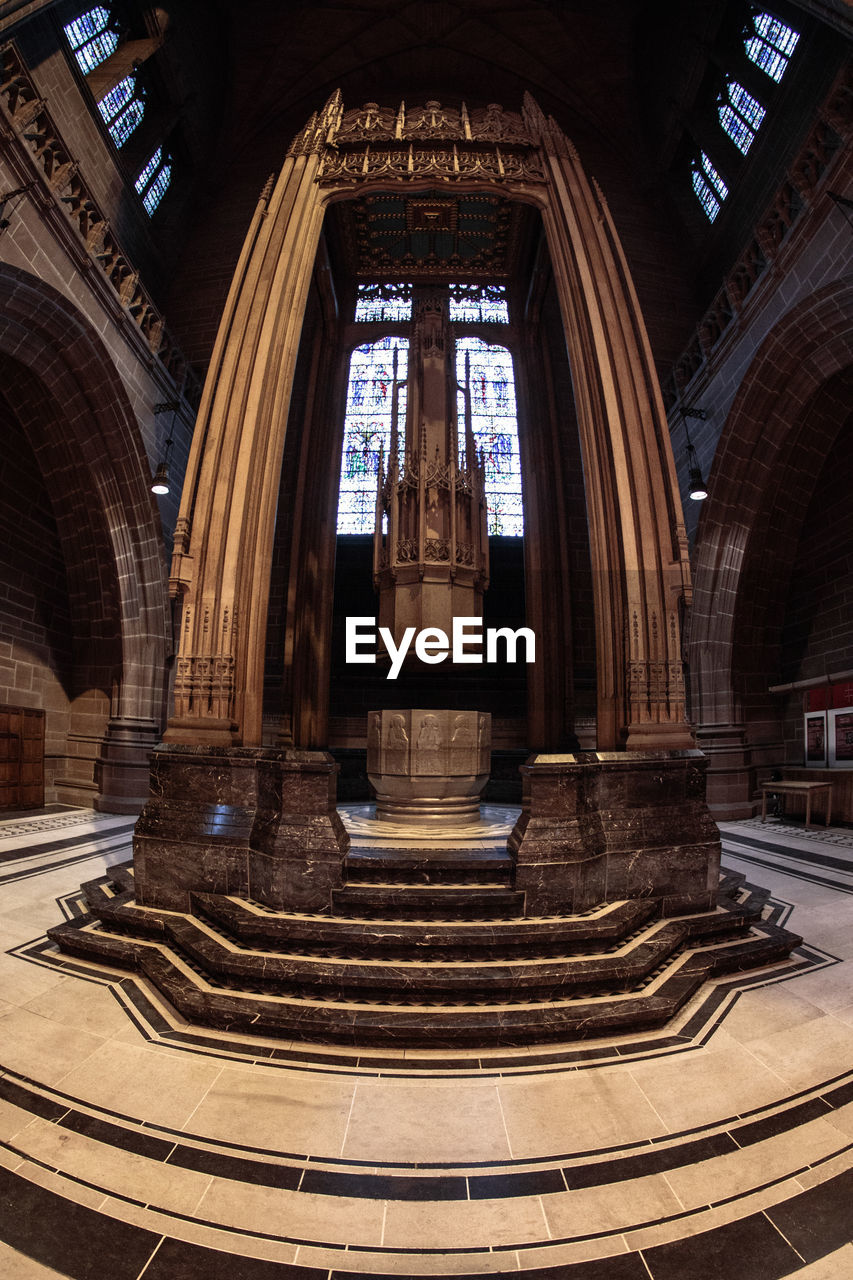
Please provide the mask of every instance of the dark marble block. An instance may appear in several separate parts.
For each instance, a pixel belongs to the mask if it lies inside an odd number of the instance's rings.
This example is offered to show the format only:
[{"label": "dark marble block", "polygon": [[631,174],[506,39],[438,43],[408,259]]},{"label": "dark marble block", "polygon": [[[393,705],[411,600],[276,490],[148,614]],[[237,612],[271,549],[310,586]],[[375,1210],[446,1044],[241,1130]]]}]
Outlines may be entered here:
[{"label": "dark marble block", "polygon": [[338,766],[326,752],[291,751],[276,753],[285,757],[258,761],[258,804],[251,836],[248,860],[250,897],[277,909],[322,912],[330,910],[331,891],[343,884],[343,862],[350,841],[336,808],[336,781]]},{"label": "dark marble block", "polygon": [[275,908],[328,909],[331,887],[339,886],[348,839],[335,809],[336,764],[325,752],[162,744],[152,755],[149,799],[139,819],[134,836],[134,863],[137,901],[143,905],[186,911],[191,892],[250,895]]},{"label": "dark marble block", "polygon": [[720,840],[704,800],[705,759],[700,751],[585,752],[569,755],[535,755],[522,768],[524,787],[523,810],[507,845],[516,858],[516,888],[525,890],[527,916],[583,911],[601,902],[637,898],[658,898],[666,915],[713,908],[718,879]]}]

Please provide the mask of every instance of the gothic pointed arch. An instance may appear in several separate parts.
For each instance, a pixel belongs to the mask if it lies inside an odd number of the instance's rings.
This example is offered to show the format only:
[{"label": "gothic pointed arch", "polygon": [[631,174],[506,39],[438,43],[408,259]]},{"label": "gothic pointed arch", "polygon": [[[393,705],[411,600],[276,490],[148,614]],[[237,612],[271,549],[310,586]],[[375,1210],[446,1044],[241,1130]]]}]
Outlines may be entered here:
[{"label": "gothic pointed arch", "polygon": [[145,782],[146,751],[157,738],[163,713],[170,620],[159,521],[150,491],[150,468],[128,394],[112,360],[89,321],[57,290],[17,268],[0,267],[0,383],[5,401],[18,420],[35,455],[53,511],[65,565],[74,641],[73,694],[88,689],[99,691],[104,721],[93,736],[102,738],[94,779],[87,783],[99,808],[135,807]]},{"label": "gothic pointed arch", "polygon": [[497,190],[540,211],[554,272],[573,377],[587,483],[596,615],[599,745],[606,748],[689,747],[693,739],[685,717],[678,609],[689,588],[686,541],[664,413],[646,332],[619,239],[602,194],[557,124],[527,94],[521,114],[493,104],[484,109],[446,108],[434,99],[416,107],[383,108],[371,103],[347,111],[337,92],[294,140],[280,174],[259,201],[231,287],[204,392],[176,538],[172,583],[185,602],[170,741],[254,746],[262,741],[263,651],[275,510],[300,330],[326,207],[360,192],[399,186],[418,191],[440,183],[462,191]]},{"label": "gothic pointed arch", "polygon": [[[751,362],[727,418],[709,482],[709,495],[698,525],[689,647],[693,711],[700,743],[710,756],[709,801],[720,817],[747,812],[754,776],[749,770],[749,721],[763,701],[768,721],[774,715],[767,691],[775,661],[767,640],[778,633],[791,562],[820,468],[847,413],[853,344],[853,277],[848,276],[821,288],[788,311],[765,338]],[[762,761],[756,755],[751,769]]]}]

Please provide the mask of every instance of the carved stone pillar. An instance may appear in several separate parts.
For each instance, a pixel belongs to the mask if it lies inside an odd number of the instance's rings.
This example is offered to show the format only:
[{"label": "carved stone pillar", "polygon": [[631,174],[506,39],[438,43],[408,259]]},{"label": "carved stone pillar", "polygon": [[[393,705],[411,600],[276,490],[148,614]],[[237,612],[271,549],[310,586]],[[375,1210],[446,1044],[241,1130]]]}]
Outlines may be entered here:
[{"label": "carved stone pillar", "polygon": [[[408,627],[437,627],[450,634],[454,617],[482,617],[482,594],[488,584],[488,556],[483,465],[478,460],[470,418],[470,389],[466,383],[463,393],[466,405],[465,448],[460,457],[456,404],[456,380],[454,350],[449,326],[446,290],[415,289],[415,322],[403,447],[399,446],[396,408],[397,384],[394,378],[392,436],[387,475],[380,472],[374,550],[374,582],[379,594],[379,620],[399,642]],[[387,514],[387,535],[382,529],[382,515]]]},{"label": "carved stone pillar", "polygon": [[274,188],[268,184],[257,206],[228,297],[200,407],[176,531],[171,583],[173,591],[182,595],[184,605],[176,669],[174,713],[165,735],[165,741],[248,745],[261,743],[263,667],[273,530],[285,428],[303,315],[323,217],[323,201],[315,179],[323,147],[341,112],[337,94],[293,142]]},{"label": "carved stone pillar", "polygon": [[94,801],[94,809],[103,812],[132,814],[140,811],[148,797],[150,755],[159,740],[160,724],[153,720],[135,720],[120,718],[109,721],[96,766],[96,779],[98,793]]},{"label": "carved stone pillar", "polygon": [[538,142],[547,177],[548,198],[542,211],[565,327],[584,457],[596,610],[599,748],[680,748],[694,745],[686,718],[677,603],[690,592],[687,545],[666,421],[649,344],[625,258],[605,200],[595,183],[588,180],[573,145],[527,94],[523,116],[531,137]]}]

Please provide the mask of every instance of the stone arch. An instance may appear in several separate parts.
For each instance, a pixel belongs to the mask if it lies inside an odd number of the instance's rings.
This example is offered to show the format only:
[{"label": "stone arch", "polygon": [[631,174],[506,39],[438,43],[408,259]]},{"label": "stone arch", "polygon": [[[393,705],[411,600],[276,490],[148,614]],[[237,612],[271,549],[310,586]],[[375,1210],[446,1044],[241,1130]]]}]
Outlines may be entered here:
[{"label": "stone arch", "polygon": [[689,645],[694,717],[701,745],[710,756],[709,799],[717,816],[736,816],[749,811],[749,797],[754,786],[753,769],[762,763],[758,753],[750,761],[749,720],[757,718],[761,696],[749,678],[749,656],[773,612],[781,608],[790,560],[821,466],[842,422],[846,379],[853,364],[853,276],[825,286],[793,307],[766,336],[748,369],[729,413],[711,472],[709,495],[699,522],[694,565],[694,592]]},{"label": "stone arch", "polygon": [[150,468],[128,395],[112,360],[92,325],[66,297],[29,274],[8,265],[0,268],[0,382],[8,406],[18,420],[34,452],[51,501],[65,561],[78,671],[108,698],[98,760],[83,791],[93,792],[97,808],[134,809],[147,790],[147,751],[156,740],[163,715],[166,660],[170,639],[167,585],[159,520],[150,490]]},{"label": "stone arch", "polygon": [[[488,154],[459,152],[456,132],[437,148],[431,127],[422,153],[413,144],[387,153],[364,141],[369,125],[363,110],[346,113],[338,92],[292,142],[280,174],[261,194],[229,292],[201,403],[176,534],[171,583],[183,599],[183,620],[175,684],[175,707],[164,740],[188,745],[253,746],[262,742],[263,664],[270,550],[297,348],[326,205],[336,197],[398,181],[408,190],[419,180],[498,184],[508,197],[541,204],[573,374],[588,493],[595,609],[598,746],[604,749],[682,749],[694,744],[685,713],[678,609],[689,583],[687,545],[668,433],[646,332],[616,229],[600,191],[586,176],[573,145],[528,95],[521,114],[466,123],[466,135],[487,144]],[[391,142],[407,139],[401,119],[381,126]],[[516,148],[505,160],[496,138]],[[335,141],[339,128],[354,152]]]}]

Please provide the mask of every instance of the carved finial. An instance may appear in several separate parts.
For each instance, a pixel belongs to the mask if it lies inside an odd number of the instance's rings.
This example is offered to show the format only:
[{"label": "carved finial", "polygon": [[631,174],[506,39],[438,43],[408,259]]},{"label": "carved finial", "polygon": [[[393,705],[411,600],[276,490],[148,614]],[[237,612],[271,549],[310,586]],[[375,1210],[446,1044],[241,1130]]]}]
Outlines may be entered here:
[{"label": "carved finial", "polygon": [[534,141],[540,141],[546,131],[546,119],[540,107],[529,91],[525,91],[523,97],[522,116],[524,124]]},{"label": "carved finial", "polygon": [[309,139],[312,138],[316,130],[318,117],[316,112],[314,112],[301,132],[294,137],[287,151],[287,156],[295,156],[307,154],[309,147]]},{"label": "carved finial", "polygon": [[319,132],[322,136],[317,139],[319,145],[317,149],[323,145],[331,144],[340,124],[343,113],[343,103],[341,89],[336,89],[326,102],[319,119]]},{"label": "carved finial", "polygon": [[343,113],[343,105],[341,92],[338,88],[328,99],[321,113],[314,112],[303,130],[293,140],[288,149],[287,156],[318,154],[322,152],[326,146],[334,144],[334,137],[339,127]]},{"label": "carved finial", "polygon": [[272,195],[274,188],[277,174],[273,171],[269,176],[260,193],[259,202],[268,203]]}]

